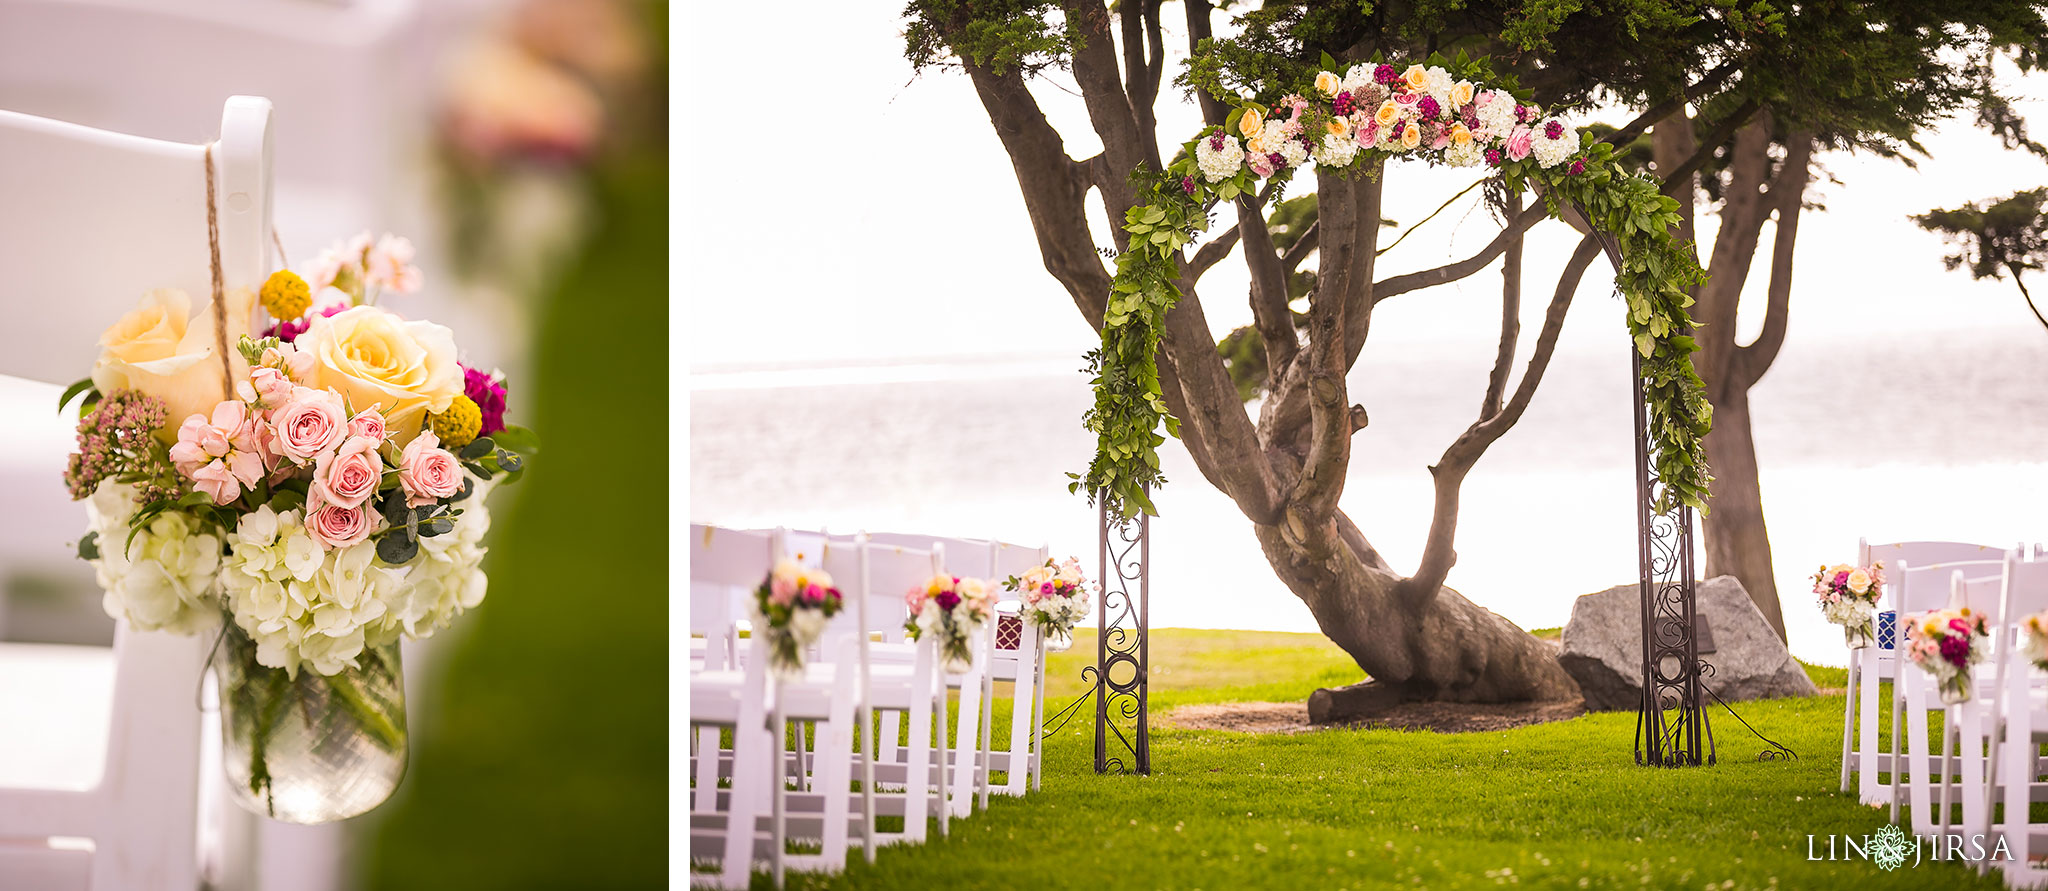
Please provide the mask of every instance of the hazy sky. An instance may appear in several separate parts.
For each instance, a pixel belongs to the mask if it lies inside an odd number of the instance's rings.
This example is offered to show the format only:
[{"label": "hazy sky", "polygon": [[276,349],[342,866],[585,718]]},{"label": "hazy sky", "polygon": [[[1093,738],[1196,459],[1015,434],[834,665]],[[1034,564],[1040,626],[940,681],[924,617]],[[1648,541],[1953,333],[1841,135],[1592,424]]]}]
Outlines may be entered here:
[{"label": "hazy sky", "polygon": [[[1037,356],[1053,367],[1088,350],[1095,338],[1040,262],[1010,166],[965,76],[938,70],[916,78],[902,56],[900,0],[780,6],[771,32],[745,4],[697,5],[689,38],[693,94],[681,106],[697,169],[682,171],[694,248],[683,273],[691,284],[686,361],[694,373],[758,364],[944,361],[979,356]],[[1945,122],[1924,142],[1935,156],[1915,170],[1874,157],[1832,153],[1819,159],[1842,183],[1818,186],[1825,208],[1802,219],[1790,337],[1796,340],[1930,329],[2036,325],[2010,282],[1976,282],[1942,269],[1940,241],[1905,219],[1910,214],[2044,184],[2048,163],[2003,149],[1966,119]],[[1498,267],[1450,286],[1404,295],[1376,308],[1372,349],[1415,350],[1491,344],[1497,336]],[[1469,204],[1448,210],[1382,260],[1382,275],[1433,266],[1468,255],[1497,232],[1497,223]],[[1387,172],[1386,215],[1405,224],[1418,220],[1476,177],[1477,173],[1396,162]],[[1620,307],[1598,265],[1582,287],[1564,336],[1563,349],[1619,349],[1624,340]],[[1545,223],[1530,237],[1525,325],[1534,325],[1575,237],[1563,224]],[[1058,73],[1033,89],[1076,157],[1098,149],[1069,77]],[[1249,321],[1241,262],[1219,264],[1202,282],[1203,306],[1219,333]],[[1176,141],[1200,124],[1191,104],[1162,105],[1161,133]],[[2042,77],[2021,82],[2022,111],[2048,127]],[[1767,227],[1750,288],[1749,308],[1760,309],[1772,230]],[[1169,15],[1167,45],[1186,45]],[[1753,331],[1761,318],[1746,312],[1744,329]],[[1110,243],[1098,219],[1096,242]]]}]

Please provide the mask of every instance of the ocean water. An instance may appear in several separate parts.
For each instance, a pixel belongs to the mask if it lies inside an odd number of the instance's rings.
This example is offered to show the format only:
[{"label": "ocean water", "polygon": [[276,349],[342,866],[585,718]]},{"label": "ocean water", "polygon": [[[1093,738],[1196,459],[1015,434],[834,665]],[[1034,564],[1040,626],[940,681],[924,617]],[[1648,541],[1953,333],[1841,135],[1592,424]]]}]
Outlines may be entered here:
[{"label": "ocean water", "polygon": [[[1091,398],[1077,358],[1045,355],[959,364],[767,369],[692,375],[690,520],[731,525],[908,531],[1047,544],[1094,564],[1096,512],[1065,485],[1089,460],[1093,442],[1078,423]],[[1865,339],[1845,354],[1818,340],[1793,339],[1751,398],[1776,575],[1795,654],[1814,662],[1844,664],[1840,633],[1812,606],[1806,578],[1818,564],[1852,561],[1859,535],[1877,541],[1944,539],[1999,544],[2048,541],[2048,331],[2017,329],[1894,333]],[[1451,587],[1527,628],[1562,625],[1575,597],[1636,578],[1628,358],[1624,348],[1614,352],[1560,351],[1522,422],[1494,445],[1465,482]],[[1369,351],[1351,377],[1352,400],[1367,406],[1372,424],[1357,434],[1343,508],[1397,569],[1413,569],[1428,527],[1432,489],[1427,467],[1476,416],[1490,363],[1485,350],[1402,347]],[[1271,573],[1242,515],[1202,478],[1177,442],[1161,449],[1167,479],[1153,523],[1152,619],[1154,626],[1315,631],[1313,616]]]}]

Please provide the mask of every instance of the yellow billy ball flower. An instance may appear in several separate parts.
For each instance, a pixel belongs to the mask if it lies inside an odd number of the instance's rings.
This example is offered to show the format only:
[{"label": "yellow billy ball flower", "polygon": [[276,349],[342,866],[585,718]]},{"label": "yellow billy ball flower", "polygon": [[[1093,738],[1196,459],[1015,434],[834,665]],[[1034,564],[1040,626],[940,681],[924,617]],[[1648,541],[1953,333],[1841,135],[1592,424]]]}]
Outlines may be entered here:
[{"label": "yellow billy ball flower", "polygon": [[265,310],[274,318],[281,320],[296,319],[304,315],[311,305],[311,295],[309,285],[298,275],[288,270],[279,270],[271,275],[261,288],[260,299]]},{"label": "yellow billy ball flower", "polygon": [[481,427],[482,419],[480,409],[472,399],[464,394],[455,397],[446,411],[427,415],[427,426],[439,439],[442,447],[452,450],[458,450],[468,445],[476,439]]}]

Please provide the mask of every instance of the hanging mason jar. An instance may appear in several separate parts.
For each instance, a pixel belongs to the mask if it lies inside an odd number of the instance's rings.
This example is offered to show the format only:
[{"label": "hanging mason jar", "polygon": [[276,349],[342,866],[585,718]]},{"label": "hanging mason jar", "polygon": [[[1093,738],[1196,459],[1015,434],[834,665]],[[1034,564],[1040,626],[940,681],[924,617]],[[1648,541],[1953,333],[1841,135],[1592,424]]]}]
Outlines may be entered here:
[{"label": "hanging mason jar", "polygon": [[258,664],[256,643],[229,617],[213,662],[219,689],[224,766],[237,803],[253,812],[289,823],[318,824],[352,817],[370,810],[391,796],[405,772],[407,759],[406,724],[399,642],[364,647],[355,667],[325,677],[302,665],[295,673]]}]

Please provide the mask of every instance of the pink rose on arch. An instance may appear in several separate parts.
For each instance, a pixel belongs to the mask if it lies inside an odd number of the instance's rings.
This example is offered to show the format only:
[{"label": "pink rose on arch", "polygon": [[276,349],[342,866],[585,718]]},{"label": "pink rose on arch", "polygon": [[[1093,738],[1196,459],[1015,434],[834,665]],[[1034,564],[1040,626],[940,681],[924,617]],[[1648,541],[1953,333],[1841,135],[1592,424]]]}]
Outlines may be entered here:
[{"label": "pink rose on arch", "polygon": [[461,490],[463,483],[462,472],[457,458],[451,453],[439,447],[438,437],[431,431],[424,431],[403,449],[399,464],[399,481],[407,496],[408,507],[420,507],[451,497]]},{"label": "pink rose on arch", "polygon": [[313,478],[309,491],[316,492],[323,501],[349,508],[359,507],[376,492],[382,479],[383,465],[378,455],[379,440],[361,436],[350,436],[334,452],[323,452],[316,459]]},{"label": "pink rose on arch", "polygon": [[1533,135],[1532,131],[1526,127],[1517,127],[1509,135],[1506,142],[1506,146],[1510,159],[1518,161],[1527,158],[1532,151]]},{"label": "pink rose on arch", "polygon": [[324,549],[346,548],[367,540],[373,530],[374,518],[366,506],[351,508],[326,501],[316,494],[309,498],[305,524],[309,535]]},{"label": "pink rose on arch", "polygon": [[376,408],[372,407],[358,414],[349,422],[348,433],[350,437],[365,437],[380,443],[387,437],[386,420]]},{"label": "pink rose on arch", "polygon": [[296,462],[304,463],[339,444],[348,433],[346,411],[339,393],[332,390],[317,390],[306,387],[295,387],[289,399],[271,417],[274,430],[273,448],[276,452]]}]

